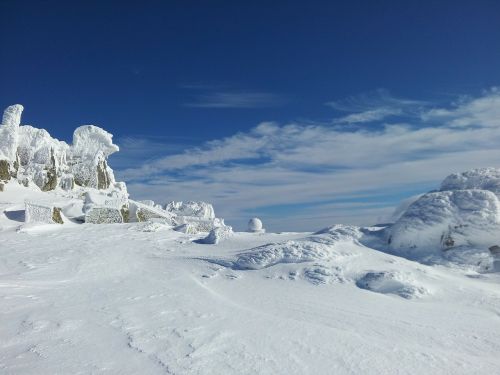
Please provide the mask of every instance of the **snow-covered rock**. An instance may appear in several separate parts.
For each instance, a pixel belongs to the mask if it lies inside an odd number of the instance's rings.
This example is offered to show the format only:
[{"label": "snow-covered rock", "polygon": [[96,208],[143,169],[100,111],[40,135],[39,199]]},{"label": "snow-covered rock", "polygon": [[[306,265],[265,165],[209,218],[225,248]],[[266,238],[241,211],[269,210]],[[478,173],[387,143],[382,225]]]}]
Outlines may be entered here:
[{"label": "snow-covered rock", "polygon": [[221,241],[226,239],[230,237],[233,233],[232,227],[224,225],[224,226],[217,227],[213,229],[209,232],[208,236],[201,240],[200,242],[206,244],[217,244]]},{"label": "snow-covered rock", "polygon": [[72,170],[77,184],[81,186],[90,187],[98,189],[106,189],[115,182],[114,175],[112,169],[108,166],[107,161],[108,156],[115,152],[119,151],[119,147],[112,142],[112,135],[101,128],[91,125],[85,125],[78,128],[74,131],[73,140],[73,144],[71,148]]},{"label": "snow-covered rock", "polygon": [[56,207],[40,203],[25,201],[25,223],[39,223],[52,224],[56,223],[59,224],[63,224],[64,222],[61,215],[61,209]]},{"label": "snow-covered rock", "polygon": [[124,221],[123,215],[120,209],[112,207],[100,206],[94,206],[86,211],[85,216],[85,223],[100,224],[123,223]]},{"label": "snow-covered rock", "polygon": [[416,257],[424,255],[438,254],[442,251],[463,246],[468,247],[473,246],[486,249],[498,242],[498,233],[500,233],[500,202],[498,197],[500,182],[500,170],[492,168],[474,170],[449,176],[442,182],[441,191],[428,193],[423,195],[409,206],[400,218],[387,231],[387,240],[391,249]]},{"label": "snow-covered rock", "polygon": [[85,193],[83,211],[85,214],[85,222],[98,224],[99,223],[120,223],[129,221],[129,206],[128,199],[124,196],[119,196],[115,192],[107,194],[97,190],[90,190]]},{"label": "snow-covered rock", "polygon": [[28,125],[20,126],[23,108],[20,104],[8,107],[5,111],[0,129],[0,180],[9,180],[13,176],[26,186],[34,184],[44,191],[54,190],[59,187],[65,190],[71,190],[77,186],[99,189],[115,189],[115,180],[113,172],[107,163],[108,156],[120,149],[113,143],[111,134],[98,127],[91,125],[81,126],[74,131],[73,144],[69,145],[52,137],[46,130],[33,127]]},{"label": "snow-covered rock", "polygon": [[215,215],[214,210],[212,205],[208,203],[199,201],[199,202],[194,201],[182,202],[176,202],[172,201],[166,205],[165,210],[174,214],[177,216],[182,216],[195,217],[205,219],[214,219]]}]

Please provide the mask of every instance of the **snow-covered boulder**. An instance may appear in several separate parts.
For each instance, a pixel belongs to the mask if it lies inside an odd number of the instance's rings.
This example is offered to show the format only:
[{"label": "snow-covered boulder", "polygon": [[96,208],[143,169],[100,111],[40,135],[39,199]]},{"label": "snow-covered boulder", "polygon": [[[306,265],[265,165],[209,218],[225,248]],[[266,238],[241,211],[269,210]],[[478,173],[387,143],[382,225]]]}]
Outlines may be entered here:
[{"label": "snow-covered boulder", "polygon": [[64,222],[61,215],[61,209],[53,206],[40,203],[26,201],[25,204],[25,223],[39,223],[52,224],[56,223],[59,224],[63,224]]},{"label": "snow-covered boulder", "polygon": [[166,205],[165,210],[172,213],[177,216],[182,216],[195,217],[205,219],[214,219],[215,215],[214,210],[212,205],[208,203],[199,201],[199,202],[192,201],[184,202],[176,202],[172,201]]},{"label": "snow-covered boulder", "polygon": [[100,206],[94,206],[87,210],[85,216],[85,223],[100,224],[123,223],[124,221],[123,215],[120,209],[112,207]]},{"label": "snow-covered boulder", "polygon": [[154,205],[154,201],[135,201],[131,200],[130,203],[132,213],[135,218],[137,222],[146,222],[155,219],[159,219],[164,221],[170,225],[174,226],[179,224],[174,220],[174,215]]},{"label": "snow-covered boulder", "polygon": [[486,248],[498,242],[498,236],[500,232],[500,202],[498,197],[500,170],[492,168],[474,170],[449,176],[443,181],[440,191],[425,194],[411,204],[396,222],[387,231],[387,241],[393,250],[415,256],[429,255],[438,253],[443,250],[465,246],[472,246]]},{"label": "snow-covered boulder", "polygon": [[208,236],[201,240],[200,241],[201,243],[208,244],[217,244],[221,241],[226,239],[230,237],[233,233],[232,227],[224,225],[224,226],[217,227],[213,229],[209,232]]}]

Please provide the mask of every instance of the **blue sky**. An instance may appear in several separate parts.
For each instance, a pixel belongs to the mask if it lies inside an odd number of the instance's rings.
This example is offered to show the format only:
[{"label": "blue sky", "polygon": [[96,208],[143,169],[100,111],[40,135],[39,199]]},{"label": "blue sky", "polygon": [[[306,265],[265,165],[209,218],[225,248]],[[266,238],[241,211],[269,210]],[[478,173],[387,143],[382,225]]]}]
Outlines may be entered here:
[{"label": "blue sky", "polygon": [[252,215],[262,216],[272,230],[316,229],[337,222],[368,223],[386,219],[395,203],[406,197],[435,187],[446,174],[468,168],[498,165],[499,118],[500,52],[500,3],[496,1],[442,1],[438,2],[370,1],[247,2],[231,1],[192,2],[182,1],[4,1],[0,2],[1,23],[0,106],[18,103],[25,105],[24,123],[44,127],[56,138],[70,141],[73,129],[82,124],[96,124],[113,133],[122,150],[110,160],[118,177],[126,180],[133,196],[158,200],[203,199],[213,202],[218,213],[239,228]]}]

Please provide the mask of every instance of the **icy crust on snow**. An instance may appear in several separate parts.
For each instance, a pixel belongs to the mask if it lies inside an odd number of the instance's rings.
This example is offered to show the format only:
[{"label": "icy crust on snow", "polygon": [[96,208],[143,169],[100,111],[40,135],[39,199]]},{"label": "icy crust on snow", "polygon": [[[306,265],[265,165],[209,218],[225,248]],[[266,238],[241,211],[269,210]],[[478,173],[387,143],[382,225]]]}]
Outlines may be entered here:
[{"label": "icy crust on snow", "polygon": [[239,255],[232,265],[235,269],[253,269],[253,270],[265,268],[282,263],[300,263],[328,259],[333,257],[342,255],[342,251],[336,245],[343,242],[352,242],[356,241],[361,237],[362,233],[358,227],[340,225],[336,225],[317,232],[310,236],[303,239],[291,240],[283,242],[267,244],[250,250]]},{"label": "icy crust on snow", "polygon": [[498,193],[500,192],[500,170],[493,168],[482,168],[448,176],[443,182],[440,191],[432,192],[423,195],[409,206],[401,216],[391,227],[386,230],[387,243],[392,250],[398,253],[415,258],[432,255],[447,256],[448,252],[458,257],[458,250],[465,251],[472,247],[484,252],[488,247],[499,244],[498,234],[500,230],[500,205]]}]

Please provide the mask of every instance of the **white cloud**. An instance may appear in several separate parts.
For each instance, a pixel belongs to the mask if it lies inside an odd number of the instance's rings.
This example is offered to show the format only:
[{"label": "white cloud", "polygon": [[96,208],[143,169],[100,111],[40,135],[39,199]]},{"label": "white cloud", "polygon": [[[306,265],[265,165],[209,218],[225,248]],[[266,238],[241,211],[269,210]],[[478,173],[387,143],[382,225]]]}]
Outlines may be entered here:
[{"label": "white cloud", "polygon": [[[409,196],[423,190],[435,187],[447,174],[475,167],[500,165],[500,124],[493,119],[498,103],[499,92],[491,89],[482,96],[464,101],[450,109],[433,109],[422,115],[423,121],[411,116],[407,123],[384,125],[367,129],[344,130],[334,126],[291,124],[280,126],[274,123],[263,123],[250,131],[207,143],[198,148],[190,148],[183,152],[150,161],[138,168],[119,171],[118,176],[129,181],[130,191],[140,198],[151,198],[161,202],[172,200],[199,199],[213,202],[219,214],[241,228],[250,215],[258,214],[264,217],[273,230],[313,230],[337,222],[369,223],[388,215],[391,206],[407,192]],[[358,204],[374,201],[378,204]],[[267,206],[279,206],[272,209]]]}]

